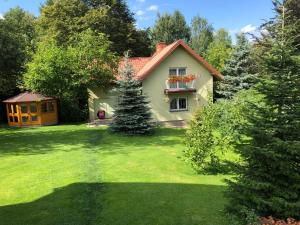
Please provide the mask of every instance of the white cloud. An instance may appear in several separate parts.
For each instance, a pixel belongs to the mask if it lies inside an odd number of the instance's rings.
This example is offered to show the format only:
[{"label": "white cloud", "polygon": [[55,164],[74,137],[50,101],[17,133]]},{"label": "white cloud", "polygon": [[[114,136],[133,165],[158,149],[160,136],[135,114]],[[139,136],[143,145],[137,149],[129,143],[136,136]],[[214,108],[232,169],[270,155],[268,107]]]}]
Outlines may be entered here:
[{"label": "white cloud", "polygon": [[136,13],[137,16],[141,16],[145,14],[146,13],[142,10],[138,10]]},{"label": "white cloud", "polygon": [[2,13],[0,13],[0,19],[4,19],[4,17]]},{"label": "white cloud", "polygon": [[143,3],[147,0],[137,0],[137,2]]},{"label": "white cloud", "polygon": [[249,24],[247,25],[242,28],[241,29],[241,33],[251,33],[256,31],[257,29],[257,27],[251,24]]},{"label": "white cloud", "polygon": [[147,10],[150,11],[158,11],[158,6],[156,5],[152,5],[148,7]]}]

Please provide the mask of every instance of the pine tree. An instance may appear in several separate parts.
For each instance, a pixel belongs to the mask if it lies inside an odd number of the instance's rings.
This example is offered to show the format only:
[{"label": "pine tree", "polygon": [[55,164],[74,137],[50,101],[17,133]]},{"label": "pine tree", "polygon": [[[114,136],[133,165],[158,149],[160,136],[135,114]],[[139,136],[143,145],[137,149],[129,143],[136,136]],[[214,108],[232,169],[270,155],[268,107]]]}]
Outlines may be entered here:
[{"label": "pine tree", "polygon": [[121,78],[118,82],[117,90],[119,94],[118,99],[118,103],[116,107],[113,121],[111,125],[111,130],[114,132],[123,133],[129,135],[138,135],[149,134],[152,130],[150,123],[151,115],[150,111],[149,102],[146,97],[143,93],[142,86],[141,82],[137,80],[133,77],[133,70],[131,66],[128,61],[128,52],[125,56],[123,69],[121,71]]},{"label": "pine tree", "polygon": [[219,98],[232,98],[235,93],[243,89],[249,89],[255,82],[257,75],[254,71],[254,64],[253,59],[251,56],[251,46],[244,33],[237,36],[237,43],[232,52],[229,60],[225,63],[225,67],[223,73],[224,77],[224,81],[218,81],[217,88],[216,92]]},{"label": "pine tree", "polygon": [[260,65],[261,75],[260,73],[259,84],[256,89],[263,97],[263,103],[259,105],[251,105],[251,109],[255,109],[253,113],[249,114],[250,123],[247,134],[251,138],[248,144],[239,150],[245,161],[238,172],[238,176],[235,181],[229,182],[229,196],[231,199],[229,209],[234,213],[241,216],[245,211],[254,210],[257,215],[262,216],[267,216],[271,215],[281,219],[288,217],[300,218],[300,100],[300,57],[296,47],[293,44],[296,37],[291,34],[295,28],[293,24],[285,24],[286,16],[285,1],[281,3],[277,1],[274,4],[276,8],[277,14],[275,19],[266,24],[264,28],[268,34],[261,42],[262,53]]}]

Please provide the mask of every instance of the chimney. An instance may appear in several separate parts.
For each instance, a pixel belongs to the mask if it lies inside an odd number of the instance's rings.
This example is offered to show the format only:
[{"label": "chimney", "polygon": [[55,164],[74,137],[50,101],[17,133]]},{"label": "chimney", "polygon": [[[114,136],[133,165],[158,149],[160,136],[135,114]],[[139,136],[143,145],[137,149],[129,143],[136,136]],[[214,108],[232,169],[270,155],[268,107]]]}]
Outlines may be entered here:
[{"label": "chimney", "polygon": [[162,42],[158,42],[156,45],[156,49],[155,54],[157,54],[163,50],[167,45],[166,43]]}]

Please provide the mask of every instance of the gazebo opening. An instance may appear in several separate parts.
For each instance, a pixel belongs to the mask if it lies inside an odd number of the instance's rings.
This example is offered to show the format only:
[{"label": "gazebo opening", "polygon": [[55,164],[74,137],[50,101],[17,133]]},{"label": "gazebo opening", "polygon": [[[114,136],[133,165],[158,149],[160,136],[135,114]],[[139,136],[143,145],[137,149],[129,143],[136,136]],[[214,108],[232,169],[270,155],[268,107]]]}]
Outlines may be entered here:
[{"label": "gazebo opening", "polygon": [[6,105],[8,124],[11,126],[23,126],[46,125],[50,125],[57,124],[58,122],[57,104],[57,100],[53,98],[44,96],[36,93],[25,92],[18,95],[3,101]]}]

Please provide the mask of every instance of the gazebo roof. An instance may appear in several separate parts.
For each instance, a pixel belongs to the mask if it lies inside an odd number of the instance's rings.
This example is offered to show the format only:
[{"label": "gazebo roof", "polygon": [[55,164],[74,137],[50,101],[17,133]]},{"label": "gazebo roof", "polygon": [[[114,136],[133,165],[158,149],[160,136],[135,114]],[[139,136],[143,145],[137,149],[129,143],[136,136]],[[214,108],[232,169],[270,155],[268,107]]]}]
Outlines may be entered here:
[{"label": "gazebo roof", "polygon": [[6,103],[10,103],[27,102],[37,102],[45,100],[49,100],[54,99],[50,97],[46,97],[40,94],[31,92],[23,92],[25,93],[21,93],[13,97],[7,99],[2,102]]}]

